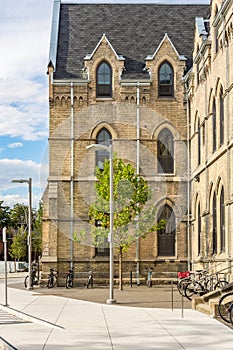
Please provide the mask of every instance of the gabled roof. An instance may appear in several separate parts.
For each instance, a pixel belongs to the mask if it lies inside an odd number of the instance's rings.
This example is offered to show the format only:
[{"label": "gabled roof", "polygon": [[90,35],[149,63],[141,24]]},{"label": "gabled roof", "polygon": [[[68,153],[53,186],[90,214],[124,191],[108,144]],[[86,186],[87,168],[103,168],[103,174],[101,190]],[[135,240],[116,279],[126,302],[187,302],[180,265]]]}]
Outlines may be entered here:
[{"label": "gabled roof", "polygon": [[[57,62],[53,62],[55,69],[54,79],[77,79],[82,77],[83,60],[85,56],[93,52],[102,38],[104,33],[114,49],[117,55],[125,57],[125,66],[124,77],[133,78],[139,75],[144,75],[145,58],[149,55],[153,55],[163,39],[166,32],[179,55],[186,56],[188,68],[191,66],[194,37],[195,17],[207,17],[209,12],[209,5],[174,5],[144,4],[75,4],[61,3],[60,5],[56,55],[53,55]],[[53,18],[55,24],[58,22]],[[56,34],[52,36],[56,39]]]},{"label": "gabled roof", "polygon": [[105,32],[102,37],[96,46],[91,54],[87,54],[84,58],[85,60],[89,60],[92,59],[92,58],[94,54],[97,50],[100,45],[103,41],[104,40],[105,40],[118,60],[124,60],[124,57],[122,55],[118,55],[113,47],[107,38],[105,34]]}]

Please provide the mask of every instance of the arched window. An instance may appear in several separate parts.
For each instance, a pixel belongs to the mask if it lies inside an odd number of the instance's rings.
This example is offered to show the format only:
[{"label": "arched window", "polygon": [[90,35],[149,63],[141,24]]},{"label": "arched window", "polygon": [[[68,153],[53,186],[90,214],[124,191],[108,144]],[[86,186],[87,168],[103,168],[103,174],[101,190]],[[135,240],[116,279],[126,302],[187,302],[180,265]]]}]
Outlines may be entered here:
[{"label": "arched window", "polygon": [[198,203],[198,211],[197,215],[198,223],[198,255],[202,254],[201,253],[201,218],[200,203]]},{"label": "arched window", "polygon": [[216,195],[214,192],[213,201],[213,211],[212,222],[213,228],[212,245],[212,252],[213,254],[217,254],[217,214],[216,199]]},{"label": "arched window", "polygon": [[157,146],[158,162],[158,172],[161,173],[174,173],[174,141],[172,133],[166,128],[159,133],[158,138]]},{"label": "arched window", "polygon": [[165,204],[161,210],[158,220],[159,221],[163,219],[167,222],[166,223],[165,228],[158,230],[158,255],[161,256],[174,256],[175,254],[175,245],[176,227],[176,223],[175,216],[173,211],[169,205]]},{"label": "arched window", "polygon": [[221,87],[220,96],[220,147],[224,142],[224,106],[223,91]]},{"label": "arched window", "polygon": [[222,188],[220,196],[220,247],[221,253],[224,252],[225,252],[225,214],[224,197],[224,189]]},{"label": "arched window", "polygon": [[217,137],[216,132],[216,107],[215,98],[213,102],[212,117],[212,134],[213,148],[213,152],[217,151],[216,150],[216,135]]},{"label": "arched window", "polygon": [[198,131],[197,129],[198,135],[198,166],[200,165],[201,161],[201,130],[200,125],[200,121],[198,118]]},{"label": "arched window", "polygon": [[[101,129],[97,135],[97,136],[96,140],[98,144],[103,144],[101,145],[109,146],[112,138],[110,133],[106,128],[102,128],[104,129]],[[101,169],[103,169],[103,164],[105,160],[105,159],[109,159],[109,154],[107,151],[103,150],[98,150],[96,153],[96,165]]]},{"label": "arched window", "polygon": [[159,77],[158,82],[159,80],[159,96],[173,96],[174,94],[174,75],[172,66],[167,62],[163,62],[159,68]]},{"label": "arched window", "polygon": [[96,89],[97,93],[97,97],[111,97],[112,95],[112,70],[110,66],[106,62],[102,62],[98,67],[97,70],[97,87]]}]

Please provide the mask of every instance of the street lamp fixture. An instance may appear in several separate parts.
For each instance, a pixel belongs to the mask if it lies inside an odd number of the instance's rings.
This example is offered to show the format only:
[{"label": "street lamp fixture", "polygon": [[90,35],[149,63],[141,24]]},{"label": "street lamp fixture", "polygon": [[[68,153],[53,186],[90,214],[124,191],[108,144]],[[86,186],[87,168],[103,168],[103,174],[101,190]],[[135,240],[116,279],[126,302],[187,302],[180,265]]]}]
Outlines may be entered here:
[{"label": "street lamp fixture", "polygon": [[108,152],[109,153],[110,171],[109,177],[110,195],[110,227],[109,238],[110,258],[109,256],[110,262],[110,278],[109,299],[107,299],[107,304],[113,304],[117,302],[114,298],[114,290],[113,286],[114,278],[113,272],[114,274],[113,263],[113,215],[114,211],[113,192],[113,147],[111,143],[109,146],[98,144],[92,144],[88,146],[87,145],[86,149],[93,149],[96,151],[100,150],[104,150]]},{"label": "street lamp fixture", "polygon": [[21,179],[15,180],[15,179],[10,182],[15,183],[27,183],[29,186],[29,196],[28,215],[28,263],[29,281],[27,289],[29,289],[27,290],[33,289],[31,275],[32,277],[32,265],[31,261],[32,251],[32,241],[31,237],[32,219],[32,179],[30,178],[28,179]]}]

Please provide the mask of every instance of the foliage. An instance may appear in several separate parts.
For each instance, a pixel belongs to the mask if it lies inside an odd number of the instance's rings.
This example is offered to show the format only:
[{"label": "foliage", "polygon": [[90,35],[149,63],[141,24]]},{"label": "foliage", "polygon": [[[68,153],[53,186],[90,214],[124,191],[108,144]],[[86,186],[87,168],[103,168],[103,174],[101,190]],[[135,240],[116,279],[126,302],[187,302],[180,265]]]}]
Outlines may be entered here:
[{"label": "foliage", "polygon": [[41,257],[42,253],[42,225],[43,211],[43,207],[41,202],[40,201],[38,211],[37,211],[33,221],[34,221],[33,225],[32,238],[32,250],[34,257],[35,260],[37,260],[40,255]]},{"label": "foliage", "polygon": [[[27,254],[27,246],[28,224],[28,206],[26,205],[17,203],[11,208],[3,206],[3,202],[0,202],[0,228],[6,226],[8,234],[12,235],[12,242],[9,241],[9,252],[10,256],[16,259],[21,259],[26,258]],[[43,211],[41,203],[39,203],[39,209],[37,210],[33,208],[32,211],[32,258],[37,259],[41,255],[42,251],[42,219]]]},{"label": "foliage", "polygon": [[27,205],[16,203],[10,211],[11,227],[15,229],[19,228],[17,227],[22,227],[26,228],[28,221],[28,206],[25,206]]},{"label": "foliage", "polygon": [[7,227],[9,227],[11,221],[10,218],[10,207],[6,206],[3,205],[3,201],[0,201],[0,228]]},{"label": "foliage", "polygon": [[[114,246],[118,248],[119,252],[119,289],[123,289],[122,276],[122,254],[128,250],[129,246],[139,238],[144,237],[148,232],[152,232],[163,226],[165,222],[155,223],[155,207],[147,208],[146,204],[151,197],[151,191],[145,180],[140,176],[135,174],[135,170],[131,164],[127,164],[121,159],[114,158],[113,163],[113,200],[114,204],[113,219],[113,236]],[[90,222],[92,226],[92,232],[94,243],[97,247],[104,244],[109,234],[110,222],[110,183],[109,179],[110,173],[110,162],[106,159],[103,170],[96,167],[96,176],[98,180],[96,184],[97,199],[94,204],[90,206],[89,212]]]},{"label": "foliage", "polygon": [[[142,177],[135,174],[135,170],[131,164],[125,164],[123,160],[115,158],[113,162],[113,186],[114,208],[113,220],[114,242],[115,246],[120,247],[125,251],[130,244],[139,236],[139,232],[134,231],[136,226],[132,224],[140,214],[144,205],[150,197],[150,189],[145,181]],[[93,228],[92,232],[96,246],[101,245],[108,235],[110,224],[109,203],[110,199],[109,178],[109,162],[107,159],[104,163],[104,170],[96,169],[96,176],[98,180],[96,186],[97,198],[94,204],[90,207],[89,212],[90,222]],[[132,230],[133,225],[134,229]]]},{"label": "foliage", "polygon": [[13,236],[13,238],[12,243],[9,249],[9,253],[11,257],[18,260],[25,259],[26,259],[27,253],[27,233],[23,228],[19,228],[18,233]]}]

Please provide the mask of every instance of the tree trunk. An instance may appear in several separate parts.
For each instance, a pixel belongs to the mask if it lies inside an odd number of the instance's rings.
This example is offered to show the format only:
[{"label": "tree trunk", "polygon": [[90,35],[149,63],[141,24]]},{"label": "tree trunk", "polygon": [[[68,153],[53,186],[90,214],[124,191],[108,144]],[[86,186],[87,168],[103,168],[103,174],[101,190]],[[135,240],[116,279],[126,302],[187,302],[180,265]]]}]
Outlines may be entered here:
[{"label": "tree trunk", "polygon": [[120,247],[119,256],[119,290],[123,290],[123,286],[122,273],[122,247]]}]

